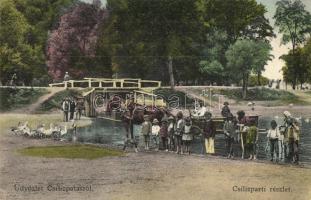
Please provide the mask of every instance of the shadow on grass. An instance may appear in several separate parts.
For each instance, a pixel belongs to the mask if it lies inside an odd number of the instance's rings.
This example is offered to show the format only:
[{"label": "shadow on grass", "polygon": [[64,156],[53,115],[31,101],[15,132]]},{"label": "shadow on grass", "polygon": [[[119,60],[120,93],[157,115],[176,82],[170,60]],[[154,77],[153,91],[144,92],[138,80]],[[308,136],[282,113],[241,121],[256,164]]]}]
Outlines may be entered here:
[{"label": "shadow on grass", "polygon": [[122,151],[105,148],[98,147],[90,145],[67,145],[63,146],[55,146],[33,147],[29,147],[22,149],[16,151],[22,155],[27,156],[43,157],[48,158],[59,158],[80,159],[89,159],[89,160],[103,157],[112,156],[123,156],[125,155]]}]

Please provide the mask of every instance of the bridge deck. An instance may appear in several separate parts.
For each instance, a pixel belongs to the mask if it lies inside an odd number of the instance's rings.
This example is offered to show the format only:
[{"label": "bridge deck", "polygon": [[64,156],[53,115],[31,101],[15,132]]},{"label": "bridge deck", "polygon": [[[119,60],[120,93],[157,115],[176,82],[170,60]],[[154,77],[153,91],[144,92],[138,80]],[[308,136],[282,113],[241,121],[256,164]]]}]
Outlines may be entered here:
[{"label": "bridge deck", "polygon": [[94,88],[113,89],[124,89],[137,90],[145,88],[146,89],[155,89],[161,87],[161,81],[146,80],[136,79],[125,78],[123,79],[118,79],[98,78],[85,78],[82,80],[72,80],[64,81],[61,83],[57,83],[49,84],[50,87],[62,87],[69,88],[67,87],[74,88]]}]

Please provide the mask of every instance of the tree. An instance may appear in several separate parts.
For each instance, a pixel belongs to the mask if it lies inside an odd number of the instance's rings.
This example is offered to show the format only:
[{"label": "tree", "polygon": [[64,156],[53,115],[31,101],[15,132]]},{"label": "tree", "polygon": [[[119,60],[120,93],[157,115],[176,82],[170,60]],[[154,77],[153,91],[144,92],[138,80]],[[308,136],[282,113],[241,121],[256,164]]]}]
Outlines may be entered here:
[{"label": "tree", "polygon": [[210,33],[206,35],[206,41],[202,49],[202,55],[204,59],[200,61],[200,71],[205,74],[206,74],[208,79],[212,82],[216,81],[216,82],[220,83],[226,76],[224,69],[225,64],[225,52],[227,49],[227,43],[226,45],[227,38],[227,34],[224,32],[219,31],[215,30],[211,30],[211,32]]},{"label": "tree", "polygon": [[205,13],[204,17],[205,21],[209,23],[209,26],[217,27],[220,30],[225,31],[228,37],[229,44],[233,44],[236,40],[240,38],[251,39],[257,39],[264,40],[268,37],[274,37],[273,29],[270,24],[268,19],[264,16],[267,11],[264,5],[258,4],[256,0],[232,0],[228,1],[218,0],[203,0],[205,3]]},{"label": "tree", "polygon": [[300,47],[296,48],[295,52],[294,54],[292,50],[286,55],[281,56],[281,60],[282,58],[285,62],[285,66],[282,69],[283,73],[283,77],[284,79],[287,83],[291,83],[293,89],[295,89],[298,84],[302,85],[304,83],[309,79],[310,66],[309,62],[310,52],[308,48],[308,44],[307,46],[302,48]]},{"label": "tree", "polygon": [[25,62],[23,53],[26,48],[27,50],[27,45],[25,42],[25,35],[29,27],[23,15],[17,10],[12,2],[7,0],[1,2],[0,7],[0,64],[1,82],[6,83],[8,79],[9,81],[11,74],[21,72],[25,70]]},{"label": "tree", "polygon": [[258,47],[258,42],[253,41],[248,39],[243,39],[245,40],[238,40],[235,44],[231,45],[226,53],[226,57],[228,61],[227,65],[230,67],[231,72],[235,74],[237,80],[242,80],[242,89],[243,87],[242,94],[243,98],[246,98],[247,93],[248,81],[250,75],[252,71],[252,70],[256,69],[258,64],[261,64],[260,60],[261,61],[268,59],[265,55],[258,53],[259,48]]},{"label": "tree", "polygon": [[292,48],[289,54],[281,57],[286,62],[286,66],[283,69],[283,75],[284,79],[292,84],[293,89],[296,89],[297,84],[300,78],[300,82],[305,79],[303,74],[306,70],[303,70],[304,66],[301,59],[302,52],[298,47],[303,44],[308,36],[310,36],[311,28],[311,16],[309,12],[305,10],[305,5],[299,0],[281,0],[276,3],[277,7],[276,12],[274,16],[275,21],[275,25],[279,27],[279,32],[283,34],[282,41],[283,44],[291,43]]},{"label": "tree", "polygon": [[260,85],[261,85],[261,75],[264,70],[265,70],[265,66],[267,65],[267,61],[271,60],[274,57],[270,53],[272,49],[271,44],[266,41],[257,41],[257,47],[256,45],[257,53],[256,60],[254,61],[253,72],[253,73],[257,74],[257,84]]},{"label": "tree", "polygon": [[275,21],[275,25],[279,28],[279,32],[283,34],[282,41],[283,45],[291,42],[292,46],[292,51],[295,55],[295,51],[298,45],[303,44],[307,37],[310,33],[311,29],[311,16],[309,12],[305,10],[305,5],[299,0],[281,0],[276,3],[277,8],[274,17]]},{"label": "tree", "polygon": [[[159,0],[150,2],[145,0],[135,0],[137,1],[128,0],[124,1],[108,0],[107,8],[111,13],[109,29],[110,41],[114,54],[114,62],[116,62],[120,71],[124,71],[132,75],[144,77],[149,76],[155,77],[155,72],[159,74],[158,77],[163,77],[162,80],[169,80],[170,85],[174,88],[176,73],[180,77],[186,75],[183,72],[190,65],[186,66],[187,62],[194,62],[197,56],[192,45],[198,34],[200,29],[200,19],[199,19],[196,1],[188,0]],[[198,71],[197,68],[192,67],[193,71]],[[186,57],[189,61],[184,61]]]},{"label": "tree", "polygon": [[[224,79],[226,84],[236,80],[235,74],[230,73],[232,70],[228,68],[225,53],[227,49],[239,39],[248,39],[258,41],[264,41],[267,43],[260,43],[263,45],[269,45],[269,37],[276,37],[270,24],[268,19],[265,17],[266,9],[264,5],[258,3],[254,0],[232,0],[228,1],[216,0],[204,0],[200,2],[203,4],[203,13],[204,23],[207,27],[203,30],[207,37],[200,42],[203,43],[203,58],[200,63],[200,71],[208,75],[208,78],[221,84]],[[260,74],[264,67],[263,63],[257,64],[258,69],[253,71],[258,74],[258,80],[260,80]]]},{"label": "tree", "polygon": [[105,9],[102,9],[95,5],[83,3],[79,3],[60,18],[60,24],[58,28],[52,32],[48,40],[47,55],[48,56],[47,65],[49,70],[49,74],[53,77],[54,80],[61,80],[67,70],[73,78],[80,78],[89,75],[98,76],[103,75],[100,71],[105,72],[105,66],[101,66],[101,58],[105,58],[105,55],[98,55],[97,52],[103,52],[98,48],[98,34],[100,33],[102,25],[108,15]]}]

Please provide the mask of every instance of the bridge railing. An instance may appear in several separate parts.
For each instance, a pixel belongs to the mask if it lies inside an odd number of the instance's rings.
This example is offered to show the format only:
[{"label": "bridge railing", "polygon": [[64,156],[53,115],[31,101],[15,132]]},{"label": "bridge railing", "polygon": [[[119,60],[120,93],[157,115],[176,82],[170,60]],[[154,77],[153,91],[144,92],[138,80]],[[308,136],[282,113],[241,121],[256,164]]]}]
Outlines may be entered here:
[{"label": "bridge railing", "polygon": [[64,81],[61,83],[57,83],[49,84],[50,87],[55,87],[76,88],[99,88],[114,89],[118,88],[123,89],[131,89],[152,88],[157,88],[161,87],[161,81],[146,80],[136,79],[124,78],[126,79],[117,79],[97,78],[84,78],[84,80],[72,80]]}]

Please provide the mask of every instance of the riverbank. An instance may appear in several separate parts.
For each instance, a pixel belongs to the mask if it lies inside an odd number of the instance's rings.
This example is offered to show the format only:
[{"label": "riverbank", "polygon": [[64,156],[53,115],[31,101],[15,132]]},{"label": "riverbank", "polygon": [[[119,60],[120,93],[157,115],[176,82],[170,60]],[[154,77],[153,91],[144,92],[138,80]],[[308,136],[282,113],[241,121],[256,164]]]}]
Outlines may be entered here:
[{"label": "riverbank", "polygon": [[[50,140],[46,139],[42,140],[28,139],[3,133],[0,137],[0,199],[10,200],[27,199],[35,200],[44,199],[50,200],[59,199],[110,199],[134,200],[140,199],[144,200],[153,199],[218,199],[284,199],[297,199],[306,200],[311,198],[311,169],[292,166],[253,162],[246,160],[232,160],[211,156],[199,156],[177,155],[173,153],[159,152],[149,152],[129,153],[121,157],[105,157],[94,160],[76,159],[29,157],[20,155],[16,150],[31,146],[71,145],[70,143]],[[91,188],[91,191],[55,191],[59,190],[70,190],[75,187]],[[43,188],[38,191],[25,191],[28,186]]]}]

